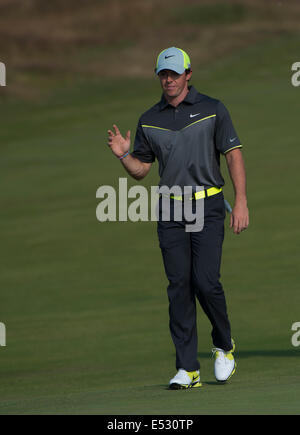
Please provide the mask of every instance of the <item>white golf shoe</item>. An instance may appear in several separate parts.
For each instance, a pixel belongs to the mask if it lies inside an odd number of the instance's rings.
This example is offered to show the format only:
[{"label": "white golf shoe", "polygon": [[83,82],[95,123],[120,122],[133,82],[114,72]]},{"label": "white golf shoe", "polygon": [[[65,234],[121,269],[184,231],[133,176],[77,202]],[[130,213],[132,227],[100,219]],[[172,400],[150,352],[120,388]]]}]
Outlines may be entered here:
[{"label": "white golf shoe", "polygon": [[228,380],[235,372],[236,368],[236,363],[234,359],[233,354],[235,347],[234,341],[232,339],[233,348],[227,352],[220,348],[214,348],[212,351],[215,358],[214,369],[215,377],[218,382],[224,382]]},{"label": "white golf shoe", "polygon": [[169,384],[169,388],[174,390],[192,388],[201,387],[202,385],[200,382],[200,371],[198,370],[189,372],[185,370],[180,368],[175,376],[170,380]]}]

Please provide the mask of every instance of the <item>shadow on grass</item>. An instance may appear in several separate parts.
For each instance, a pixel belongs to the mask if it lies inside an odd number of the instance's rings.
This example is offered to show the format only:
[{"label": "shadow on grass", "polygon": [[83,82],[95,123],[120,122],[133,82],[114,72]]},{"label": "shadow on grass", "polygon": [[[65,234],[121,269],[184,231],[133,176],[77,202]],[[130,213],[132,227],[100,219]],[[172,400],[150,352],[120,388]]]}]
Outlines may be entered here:
[{"label": "shadow on grass", "polygon": [[198,388],[189,388],[175,389],[171,389],[170,390],[169,385],[158,385],[156,386],[166,391],[174,392],[179,391],[181,392],[186,391],[201,391],[204,386],[207,385],[224,386],[228,385],[228,382],[209,381],[202,381],[201,379],[202,386]]},{"label": "shadow on grass", "polygon": [[[260,357],[258,356],[265,357],[300,357],[300,349],[287,349],[285,350],[237,350],[235,353],[236,357],[240,359],[243,358]],[[202,352],[201,352],[197,354],[199,358],[211,358],[211,354]]]}]

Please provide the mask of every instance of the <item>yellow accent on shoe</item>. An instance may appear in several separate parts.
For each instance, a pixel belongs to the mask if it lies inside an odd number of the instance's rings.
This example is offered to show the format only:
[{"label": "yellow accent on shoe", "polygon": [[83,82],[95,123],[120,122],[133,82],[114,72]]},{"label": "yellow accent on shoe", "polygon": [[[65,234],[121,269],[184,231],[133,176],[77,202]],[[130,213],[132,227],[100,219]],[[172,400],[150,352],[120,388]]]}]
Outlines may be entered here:
[{"label": "yellow accent on shoe", "polygon": [[202,383],[200,381],[200,376],[198,372],[199,371],[190,371],[192,372],[187,372],[187,373],[190,378],[192,382],[191,383],[188,387],[189,388],[201,387],[202,385]]},{"label": "yellow accent on shoe", "polygon": [[[213,348],[213,354],[215,358],[215,375],[218,382],[225,382],[232,377],[236,370],[237,365],[233,355],[233,353],[235,350],[235,343],[232,338],[232,349],[229,351],[225,351],[219,348]],[[230,371],[228,374],[228,370]],[[223,374],[222,372],[223,369]]]},{"label": "yellow accent on shoe", "polygon": [[230,360],[234,360],[234,358],[232,354],[232,352],[227,352],[226,354],[225,352],[225,357]]},{"label": "yellow accent on shoe", "polygon": [[235,361],[235,363],[234,368],[232,372],[228,378],[227,380],[229,380],[235,372],[236,370],[237,365]]},{"label": "yellow accent on shoe", "polygon": [[[231,339],[232,343],[233,346],[231,350],[227,351],[228,352],[223,351],[225,357],[229,359],[230,360],[234,360],[234,359],[233,355],[232,355],[235,350],[235,343],[233,339]],[[215,358],[219,357],[219,351],[217,351],[215,352],[214,353]]]},{"label": "yellow accent on shoe", "polygon": [[233,347],[233,348],[229,351],[233,353],[235,350],[235,346],[236,348],[235,343],[233,339],[231,339]]},{"label": "yellow accent on shoe", "polygon": [[195,388],[202,387],[202,383],[200,381],[200,375],[198,371],[194,371],[188,372],[186,371],[187,374],[191,382],[187,384],[183,384],[175,382],[176,383],[172,383],[169,385],[169,389],[175,390],[184,389]]},{"label": "yellow accent on shoe", "polygon": [[232,343],[233,346],[231,350],[227,352],[225,352],[225,357],[229,359],[230,360],[234,360],[234,359],[233,355],[232,355],[235,350],[235,343],[233,339],[231,339]]},{"label": "yellow accent on shoe", "polygon": [[188,376],[190,377],[191,381],[193,381],[197,379],[199,379],[199,375],[198,371],[190,371],[192,372],[187,372]]}]

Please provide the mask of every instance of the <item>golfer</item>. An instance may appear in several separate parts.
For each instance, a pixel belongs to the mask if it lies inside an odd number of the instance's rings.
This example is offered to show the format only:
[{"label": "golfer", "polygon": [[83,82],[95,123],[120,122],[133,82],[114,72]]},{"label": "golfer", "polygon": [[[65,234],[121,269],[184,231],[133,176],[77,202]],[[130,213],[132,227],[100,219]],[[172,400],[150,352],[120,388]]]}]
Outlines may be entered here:
[{"label": "golfer", "polygon": [[[236,364],[233,354],[235,347],[231,332],[224,292],[220,280],[220,269],[224,229],[225,209],[222,188],[225,183],[220,171],[220,154],[225,156],[235,195],[235,200],[230,219],[230,225],[235,234],[239,234],[248,227],[249,221],[246,193],[246,177],[240,141],[232,123],[228,110],[221,101],[198,92],[194,87],[189,85],[192,74],[190,58],[182,49],[172,47],[164,50],[158,55],[155,71],[159,79],[163,93],[161,100],[142,115],[139,120],[136,133],[133,152],[130,152],[130,130],[123,138],[117,126],[113,125],[114,131],[108,129],[108,145],[130,175],[137,180],[143,179],[149,172],[153,162],[157,159],[159,163],[160,186],[180,186],[183,192],[185,186],[192,186],[192,196],[181,195],[170,195],[171,217],[169,221],[162,218],[161,210],[157,221],[158,236],[166,274],[169,281],[168,292],[170,324],[170,330],[176,351],[176,374],[169,382],[169,389],[195,388],[201,386],[200,375],[200,365],[196,355],[198,345],[196,315],[196,299],[211,322],[214,359],[214,371],[217,381],[226,382],[236,370]],[[204,203],[204,224],[202,230],[187,232],[185,217],[179,222],[172,213],[172,206],[183,206],[185,201],[192,201],[193,207],[201,199]],[[159,199],[160,211],[163,197]]]}]

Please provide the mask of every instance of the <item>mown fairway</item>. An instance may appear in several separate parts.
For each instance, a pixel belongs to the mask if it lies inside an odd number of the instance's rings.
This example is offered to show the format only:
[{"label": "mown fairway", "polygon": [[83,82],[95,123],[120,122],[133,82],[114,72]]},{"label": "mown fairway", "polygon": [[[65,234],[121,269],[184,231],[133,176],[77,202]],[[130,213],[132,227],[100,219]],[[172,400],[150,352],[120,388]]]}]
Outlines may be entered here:
[{"label": "mown fairway", "polygon": [[[291,86],[291,64],[299,59],[299,40],[291,37],[281,37],[249,48],[241,53],[213,63],[194,73],[193,83],[200,91],[221,99],[228,107],[243,143],[248,176],[248,191],[251,224],[247,232],[237,237],[229,231],[227,216],[222,272],[234,337],[237,344],[237,372],[227,385],[217,385],[214,379],[209,323],[199,308],[199,354],[203,387],[195,391],[167,391],[166,385],[175,372],[173,346],[169,335],[166,282],[157,240],[155,223],[110,222],[100,224],[96,219],[96,190],[101,185],[118,185],[118,178],[127,175],[106,145],[106,131],[116,121],[123,133],[128,127],[134,132],[138,116],[161,97],[157,80],[90,81],[72,84],[40,103],[1,103],[1,288],[0,319],[7,327],[7,346],[0,348],[1,413],[184,414],[230,414],[299,413],[300,397],[300,348],[293,347],[291,325],[300,320],[299,265],[299,89]],[[148,187],[158,184],[157,164],[142,184]],[[233,195],[230,181],[226,175],[225,197],[232,202]],[[129,187],[137,183],[128,180]]]}]

